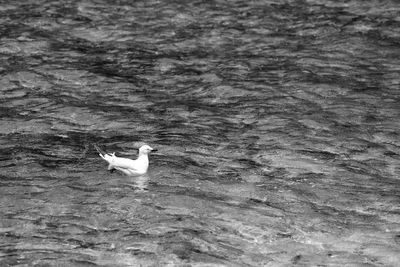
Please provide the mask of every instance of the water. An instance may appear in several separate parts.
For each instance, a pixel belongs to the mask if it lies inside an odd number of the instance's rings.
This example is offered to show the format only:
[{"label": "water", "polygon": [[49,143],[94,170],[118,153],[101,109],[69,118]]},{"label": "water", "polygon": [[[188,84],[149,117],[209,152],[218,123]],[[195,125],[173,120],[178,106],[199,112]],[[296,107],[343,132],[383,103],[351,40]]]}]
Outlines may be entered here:
[{"label": "water", "polygon": [[[400,261],[400,134],[399,76],[400,42],[400,6],[397,1],[317,1],[162,1],[50,1],[1,1],[0,84],[0,260],[1,266],[355,266],[397,266]],[[135,178],[106,172],[106,166],[90,144],[95,143],[122,156],[135,157],[136,148],[144,142],[160,150],[151,156],[149,175]]]}]

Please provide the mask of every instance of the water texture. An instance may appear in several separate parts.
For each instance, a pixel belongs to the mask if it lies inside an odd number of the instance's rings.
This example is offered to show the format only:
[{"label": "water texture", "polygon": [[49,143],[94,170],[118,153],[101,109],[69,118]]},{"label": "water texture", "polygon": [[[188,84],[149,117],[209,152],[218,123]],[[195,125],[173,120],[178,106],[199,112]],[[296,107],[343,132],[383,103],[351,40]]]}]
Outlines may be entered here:
[{"label": "water texture", "polygon": [[[274,1],[173,0],[119,1],[92,0],[72,1],[27,0],[0,2],[0,266],[398,266],[400,259],[400,5],[398,1],[358,0],[338,1],[320,0]],[[144,142],[160,150],[151,156],[150,173],[141,177],[127,177],[117,173],[108,173],[105,164],[92,147],[93,142],[122,156],[135,157],[137,148]]]}]

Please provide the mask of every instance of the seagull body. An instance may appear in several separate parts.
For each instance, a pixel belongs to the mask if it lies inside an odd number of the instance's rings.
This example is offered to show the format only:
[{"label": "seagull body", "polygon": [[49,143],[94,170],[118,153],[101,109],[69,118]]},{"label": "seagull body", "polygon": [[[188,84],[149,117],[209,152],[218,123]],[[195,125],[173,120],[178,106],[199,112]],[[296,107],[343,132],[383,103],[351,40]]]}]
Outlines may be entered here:
[{"label": "seagull body", "polygon": [[99,153],[99,156],[109,163],[108,170],[111,171],[118,170],[130,176],[137,176],[145,174],[147,171],[149,164],[148,154],[152,151],[156,151],[156,150],[147,145],[144,145],[139,148],[139,152],[138,159],[134,160],[126,158],[118,157],[113,153],[107,153],[102,150],[96,145],[93,145]]}]

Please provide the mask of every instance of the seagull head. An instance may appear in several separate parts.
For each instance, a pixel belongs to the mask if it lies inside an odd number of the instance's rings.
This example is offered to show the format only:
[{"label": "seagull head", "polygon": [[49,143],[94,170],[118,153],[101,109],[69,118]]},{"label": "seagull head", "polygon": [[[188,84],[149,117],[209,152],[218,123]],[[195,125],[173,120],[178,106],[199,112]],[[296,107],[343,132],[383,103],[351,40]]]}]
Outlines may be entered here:
[{"label": "seagull head", "polygon": [[146,155],[153,151],[157,151],[157,149],[154,149],[148,145],[144,145],[140,147],[139,150],[139,154],[144,154]]}]

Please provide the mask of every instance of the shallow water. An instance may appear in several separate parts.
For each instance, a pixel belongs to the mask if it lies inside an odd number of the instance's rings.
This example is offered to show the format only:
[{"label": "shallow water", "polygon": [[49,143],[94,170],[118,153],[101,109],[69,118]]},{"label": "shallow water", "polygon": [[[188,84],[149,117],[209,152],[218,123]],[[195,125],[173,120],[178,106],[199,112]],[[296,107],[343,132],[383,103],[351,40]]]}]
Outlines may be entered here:
[{"label": "shallow water", "polygon": [[[1,1],[0,10],[0,184],[0,266],[379,266],[396,266],[400,260],[400,119],[400,45],[400,5],[395,1],[222,1],[112,1],[42,1]],[[123,156],[135,157],[136,149],[143,141],[159,149],[158,154],[152,154],[149,175],[134,178],[107,172],[105,164],[90,145],[96,143]]]}]

